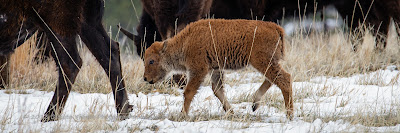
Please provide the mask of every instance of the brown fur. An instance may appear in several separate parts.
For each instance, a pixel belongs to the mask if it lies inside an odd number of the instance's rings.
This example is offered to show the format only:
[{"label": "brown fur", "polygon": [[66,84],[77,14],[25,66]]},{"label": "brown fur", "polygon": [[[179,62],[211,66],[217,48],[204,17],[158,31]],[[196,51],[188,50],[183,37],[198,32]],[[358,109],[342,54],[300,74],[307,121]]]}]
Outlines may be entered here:
[{"label": "brown fur", "polygon": [[261,96],[268,90],[272,83],[276,84],[282,91],[285,102],[288,117],[291,118],[293,110],[293,104],[291,78],[290,74],[283,70],[279,62],[284,57],[284,46],[283,44],[284,30],[279,26],[274,23],[251,20],[234,20],[212,19],[205,19],[190,24],[174,37],[163,42],[155,42],[145,51],[145,68],[144,79],[150,83],[154,83],[163,79],[169,72],[174,71],[187,72],[189,80],[184,92],[184,98],[183,112],[187,114],[191,102],[199,87],[207,74],[212,72],[212,88],[215,94],[221,102],[225,111],[232,111],[230,105],[225,97],[222,83],[223,79],[223,70],[236,70],[251,65],[261,73],[265,75],[266,79],[254,96],[253,110],[257,110]]}]

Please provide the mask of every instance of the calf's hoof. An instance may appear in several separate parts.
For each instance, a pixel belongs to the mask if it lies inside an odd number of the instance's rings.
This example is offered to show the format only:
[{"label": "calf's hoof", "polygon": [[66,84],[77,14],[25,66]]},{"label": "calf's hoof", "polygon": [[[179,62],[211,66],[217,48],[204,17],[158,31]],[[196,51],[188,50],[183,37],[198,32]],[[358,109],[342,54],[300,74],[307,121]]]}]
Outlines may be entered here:
[{"label": "calf's hoof", "polygon": [[259,105],[259,103],[253,103],[252,108],[252,110],[253,112],[258,109]]},{"label": "calf's hoof", "polygon": [[289,120],[293,120],[293,111],[292,110],[288,110],[286,116]]},{"label": "calf's hoof", "polygon": [[230,110],[226,111],[225,116],[230,116],[234,115],[234,111],[232,109],[228,109]]},{"label": "calf's hoof", "polygon": [[189,115],[187,114],[189,113],[187,113],[182,110],[178,117],[179,118],[182,120],[189,121],[190,119]]}]

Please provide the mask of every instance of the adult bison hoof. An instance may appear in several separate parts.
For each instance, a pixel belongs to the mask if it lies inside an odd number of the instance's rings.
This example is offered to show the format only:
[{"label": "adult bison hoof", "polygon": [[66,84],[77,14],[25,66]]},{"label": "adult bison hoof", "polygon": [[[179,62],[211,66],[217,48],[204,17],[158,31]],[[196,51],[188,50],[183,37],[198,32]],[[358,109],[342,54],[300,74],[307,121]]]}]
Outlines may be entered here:
[{"label": "adult bison hoof", "polygon": [[129,105],[128,103],[128,105],[123,107],[121,111],[119,111],[118,116],[119,121],[120,120],[124,120],[128,118],[129,114],[133,109],[133,105]]},{"label": "adult bison hoof", "polygon": [[57,116],[54,114],[45,114],[43,118],[42,117],[41,122],[47,122],[54,121],[58,120],[58,116]]}]

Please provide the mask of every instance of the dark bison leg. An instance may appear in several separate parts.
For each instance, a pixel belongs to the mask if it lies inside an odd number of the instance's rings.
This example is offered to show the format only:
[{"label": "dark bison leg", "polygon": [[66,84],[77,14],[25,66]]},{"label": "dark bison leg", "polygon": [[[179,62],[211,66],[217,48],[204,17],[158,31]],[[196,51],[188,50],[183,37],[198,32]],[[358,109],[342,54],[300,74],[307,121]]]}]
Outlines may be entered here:
[{"label": "dark bison leg", "polygon": [[[399,15],[400,9],[400,1],[398,0],[375,0],[376,10],[375,12],[380,14],[378,15],[381,16],[384,22],[382,22],[382,25],[386,25],[386,27],[383,27],[388,29],[383,29],[379,32],[387,33],[383,35],[388,35],[388,32],[390,28],[390,18],[393,18],[393,21],[397,31],[397,35],[400,35],[400,31],[398,23],[400,22],[400,13]],[[386,46],[387,42],[385,40],[384,46]]]},{"label": "dark bison leg", "polygon": [[[77,46],[75,40],[75,36],[67,37],[57,36],[58,40],[63,43],[61,45],[53,35],[49,36],[52,44],[52,48],[56,51],[52,54],[58,68],[59,79],[58,80],[58,84],[56,88],[52,99],[49,106],[42,119],[42,122],[46,122],[51,121],[58,120],[59,116],[61,113],[68,97],[71,89],[71,84],[73,84],[77,75],[82,64],[81,58],[78,53]],[[51,32],[47,32],[48,35]]]},{"label": "dark bison leg", "polygon": [[382,3],[374,3],[372,8],[371,10],[371,14],[367,20],[369,20],[369,23],[374,26],[372,32],[376,37],[376,45],[377,49],[383,50],[386,46],[387,42],[387,37],[390,26],[390,10],[386,9],[390,7],[386,7],[387,5],[381,2]]},{"label": "dark bison leg", "polygon": [[92,0],[87,2],[85,6],[84,17],[85,15],[84,21],[82,25],[80,35],[83,41],[91,52],[95,57],[102,67],[108,76],[110,81],[115,100],[116,110],[121,119],[126,119],[132,109],[132,105],[129,105],[127,93],[124,82],[122,78],[122,72],[120,58],[120,53],[118,43],[110,39],[102,25],[102,17],[104,13],[104,4],[102,0]]},{"label": "dark bison leg", "polygon": [[172,79],[173,83],[175,83],[181,88],[179,89],[183,89],[183,88],[186,84],[187,83],[187,79],[184,75],[178,74],[174,75],[173,75]]},{"label": "dark bison leg", "polygon": [[385,18],[383,18],[385,19],[379,22],[376,22],[373,29],[373,33],[376,37],[376,47],[381,50],[385,49],[385,48],[387,44],[387,37],[390,25],[390,19],[389,17]]},{"label": "dark bison leg", "polygon": [[9,82],[9,62],[8,62],[11,55],[10,53],[10,55],[0,56],[0,75],[1,73],[0,82],[0,88],[5,88],[5,86],[7,86]]},{"label": "dark bison leg", "polygon": [[109,77],[111,83],[112,89],[114,95],[116,107],[117,112],[121,119],[126,119],[132,109],[132,105],[129,105],[127,94],[122,77],[122,72],[120,58],[119,53],[120,55],[119,47],[118,43],[110,39],[100,22],[95,24],[85,24],[82,26],[81,37],[84,42],[100,64]]}]

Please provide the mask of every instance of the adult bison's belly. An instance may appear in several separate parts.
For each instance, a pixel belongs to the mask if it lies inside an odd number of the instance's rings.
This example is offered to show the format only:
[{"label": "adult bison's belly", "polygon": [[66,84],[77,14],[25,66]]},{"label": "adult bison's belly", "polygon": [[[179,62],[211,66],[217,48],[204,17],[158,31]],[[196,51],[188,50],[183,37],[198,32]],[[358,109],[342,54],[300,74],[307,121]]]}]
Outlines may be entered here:
[{"label": "adult bison's belly", "polygon": [[23,44],[26,40],[30,38],[38,28],[35,26],[33,21],[29,19],[23,17],[17,13],[5,12],[1,12],[0,10],[0,56],[4,56],[12,53],[14,49]]}]

